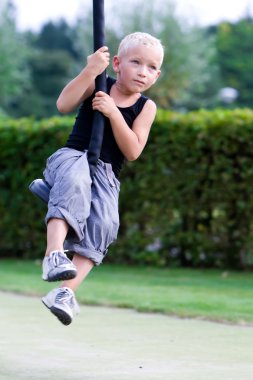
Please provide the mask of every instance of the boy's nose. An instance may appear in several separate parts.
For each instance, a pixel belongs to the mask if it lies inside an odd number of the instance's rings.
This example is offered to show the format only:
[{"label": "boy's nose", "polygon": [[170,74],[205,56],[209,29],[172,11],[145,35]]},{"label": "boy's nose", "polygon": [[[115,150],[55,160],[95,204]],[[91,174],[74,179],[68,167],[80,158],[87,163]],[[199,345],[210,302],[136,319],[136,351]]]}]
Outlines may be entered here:
[{"label": "boy's nose", "polygon": [[146,68],[144,66],[140,66],[142,67],[139,67],[139,72],[138,73],[139,75],[144,77],[145,75],[146,77]]}]

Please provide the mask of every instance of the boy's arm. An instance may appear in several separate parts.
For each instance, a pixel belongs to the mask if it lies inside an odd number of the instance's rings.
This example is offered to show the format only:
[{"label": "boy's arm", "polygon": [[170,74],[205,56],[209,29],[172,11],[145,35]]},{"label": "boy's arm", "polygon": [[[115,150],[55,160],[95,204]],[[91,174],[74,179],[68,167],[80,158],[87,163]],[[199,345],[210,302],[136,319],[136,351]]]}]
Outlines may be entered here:
[{"label": "boy's arm", "polygon": [[[112,117],[111,123],[115,139],[120,149],[128,161],[134,161],[139,157],[143,150],[147,142],[151,127],[155,118],[157,109],[155,103],[149,99],[145,104],[141,112],[135,120],[131,130],[125,121],[122,115],[119,110],[120,117],[114,117]],[[123,119],[121,123],[120,118],[121,117]]]},{"label": "boy's arm", "polygon": [[98,92],[93,100],[93,109],[97,109],[110,119],[110,121],[115,139],[120,149],[127,160],[131,161],[135,160],[139,157],[145,146],[149,135],[150,130],[156,114],[156,105],[152,100],[148,99],[145,104],[141,112],[135,120],[131,130],[125,121],[121,113],[110,96],[102,92]]},{"label": "boy's arm", "polygon": [[83,101],[91,95],[95,88],[95,78],[103,72],[109,64],[110,55],[109,54],[108,48],[104,46],[99,49],[94,53],[87,58],[87,64],[81,72],[72,80],[66,85],[60,94],[56,104],[59,112],[63,113],[67,113],[72,111],[78,107]]}]

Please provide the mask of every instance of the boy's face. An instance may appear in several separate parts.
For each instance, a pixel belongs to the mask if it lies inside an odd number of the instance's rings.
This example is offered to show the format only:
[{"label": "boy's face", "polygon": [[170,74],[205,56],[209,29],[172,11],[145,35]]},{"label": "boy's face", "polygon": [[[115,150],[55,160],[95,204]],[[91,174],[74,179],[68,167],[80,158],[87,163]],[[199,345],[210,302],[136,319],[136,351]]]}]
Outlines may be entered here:
[{"label": "boy's face", "polygon": [[143,45],[140,45],[129,48],[126,53],[125,53],[120,56],[115,56],[113,62],[113,67],[115,71],[118,75],[118,82],[127,88],[129,92],[142,92],[150,88],[156,81],[160,74],[160,70],[161,54],[160,50],[156,47],[151,47]]}]

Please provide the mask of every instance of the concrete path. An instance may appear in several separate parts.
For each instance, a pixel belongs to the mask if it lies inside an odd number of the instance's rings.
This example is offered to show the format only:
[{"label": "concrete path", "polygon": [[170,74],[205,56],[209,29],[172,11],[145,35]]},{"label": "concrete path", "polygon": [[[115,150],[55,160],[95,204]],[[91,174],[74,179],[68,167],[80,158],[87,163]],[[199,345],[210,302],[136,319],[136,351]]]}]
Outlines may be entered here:
[{"label": "concrete path", "polygon": [[39,299],[5,293],[0,293],[0,380],[148,380],[253,380],[253,327],[234,326],[195,320],[180,319],[154,314],[142,314],[129,310],[82,306],[81,313],[70,326],[63,326],[41,303]]}]

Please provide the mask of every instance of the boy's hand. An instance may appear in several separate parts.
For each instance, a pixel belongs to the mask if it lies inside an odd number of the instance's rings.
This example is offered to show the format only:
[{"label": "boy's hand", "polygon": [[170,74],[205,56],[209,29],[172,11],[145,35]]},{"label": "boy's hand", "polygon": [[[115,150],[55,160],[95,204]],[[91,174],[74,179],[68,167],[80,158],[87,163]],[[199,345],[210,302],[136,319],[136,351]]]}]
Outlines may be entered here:
[{"label": "boy's hand", "polygon": [[110,62],[110,54],[108,48],[109,47],[104,46],[100,48],[95,52],[87,57],[87,68],[95,77],[101,74],[108,66]]},{"label": "boy's hand", "polygon": [[100,91],[96,93],[94,99],[93,97],[92,104],[93,110],[97,110],[103,113],[106,117],[110,118],[115,111],[118,112],[118,109],[112,97],[111,97],[107,94],[104,92]]}]

